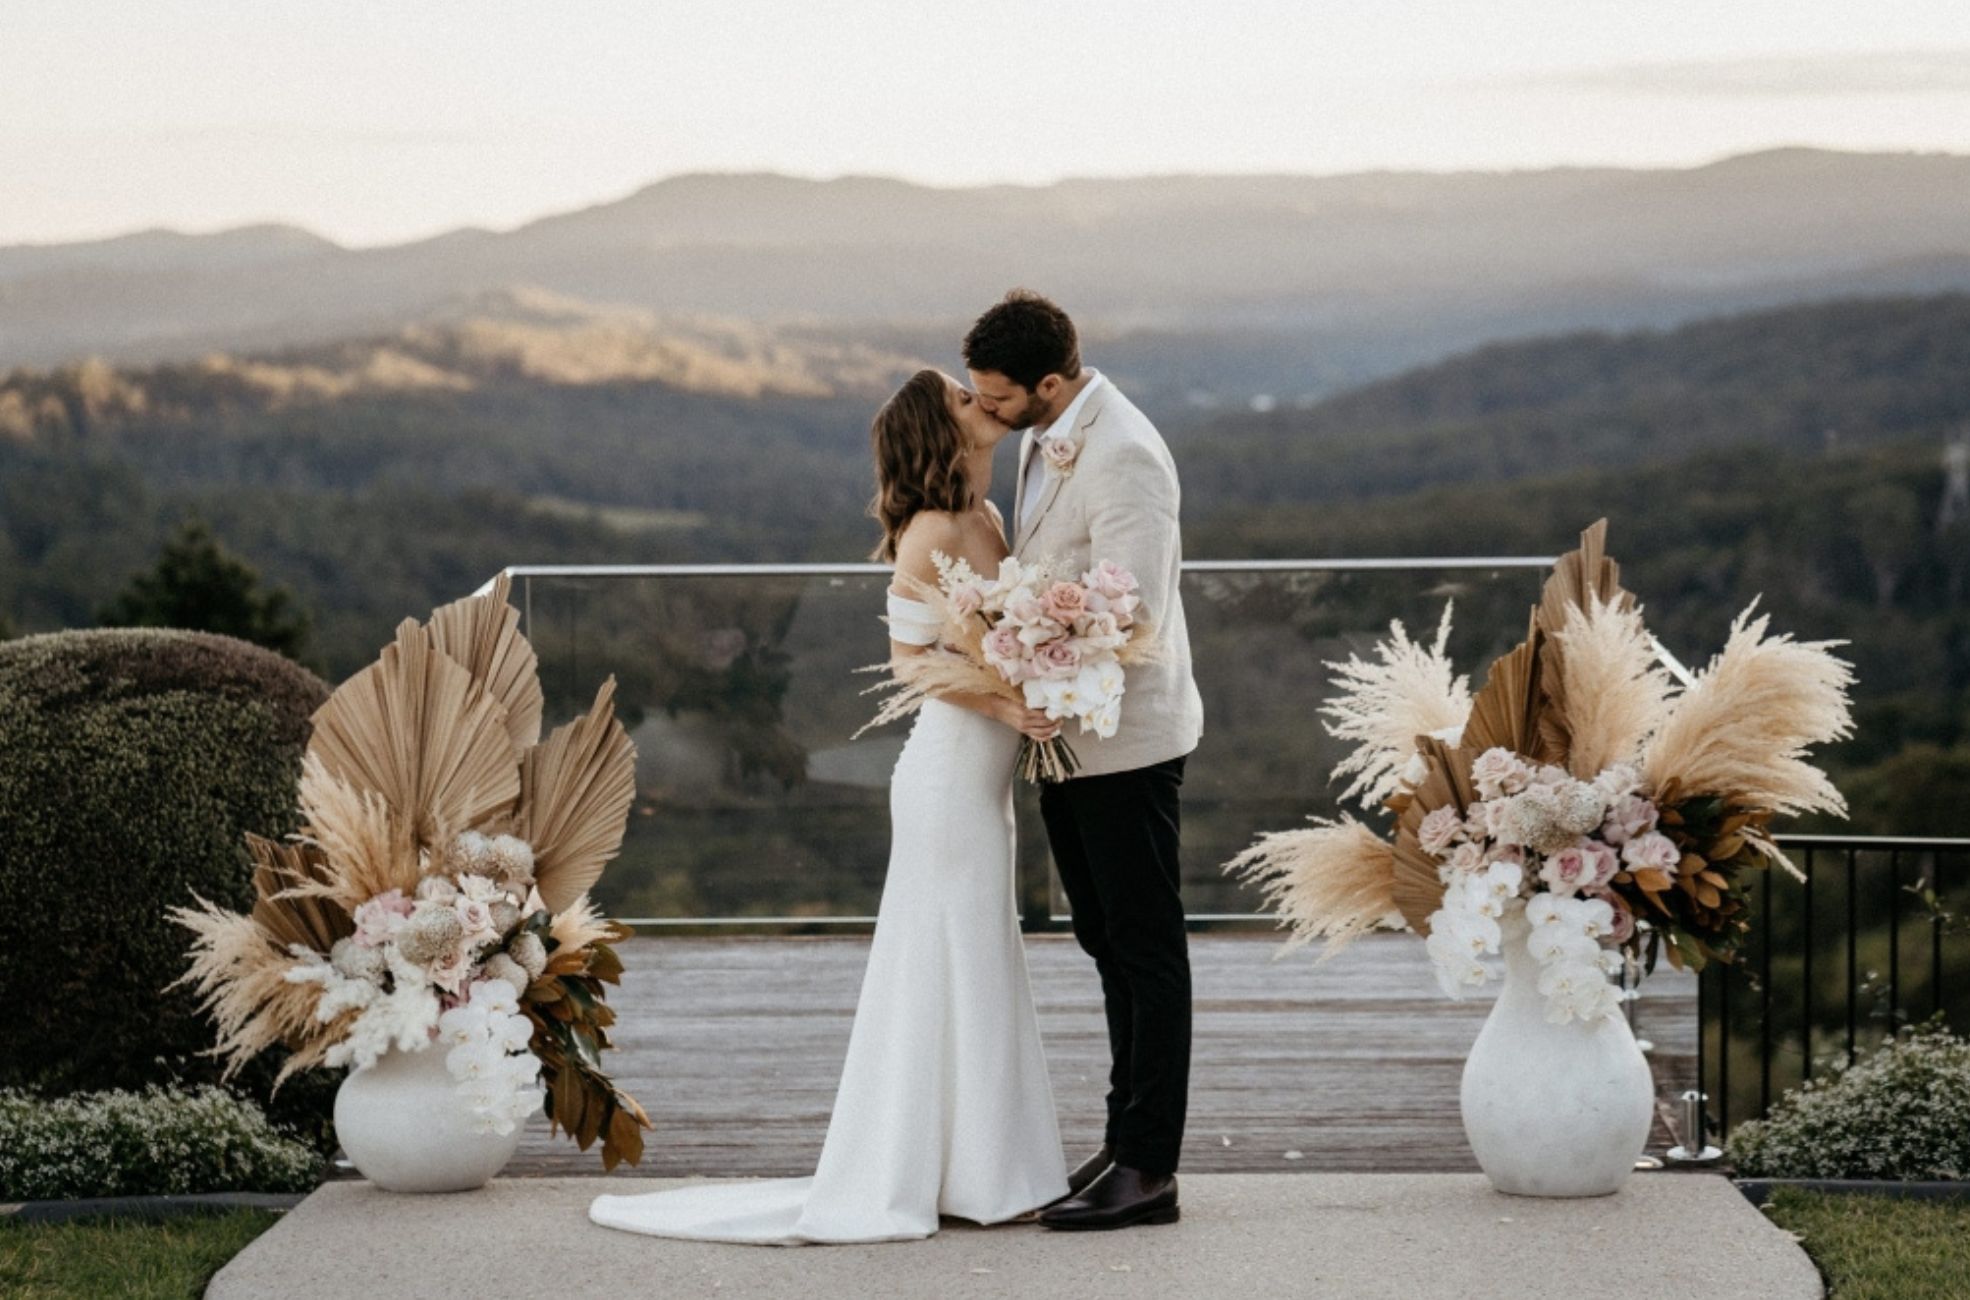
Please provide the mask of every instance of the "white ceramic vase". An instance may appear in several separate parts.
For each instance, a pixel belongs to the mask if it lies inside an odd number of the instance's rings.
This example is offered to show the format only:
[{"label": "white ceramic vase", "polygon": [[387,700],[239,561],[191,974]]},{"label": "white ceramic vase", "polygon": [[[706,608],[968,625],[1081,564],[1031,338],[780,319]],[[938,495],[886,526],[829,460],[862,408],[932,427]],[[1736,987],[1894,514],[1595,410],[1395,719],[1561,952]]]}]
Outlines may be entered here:
[{"label": "white ceramic vase", "polygon": [[395,1192],[447,1192],[480,1188],[498,1174],[515,1152],[522,1137],[519,1125],[505,1136],[477,1131],[445,1063],[446,1051],[436,1044],[420,1052],[389,1051],[369,1068],[349,1073],[338,1089],[334,1109],[335,1130],[342,1147],[359,1172],[379,1188]]},{"label": "white ceramic vase", "polygon": [[1655,1109],[1652,1073],[1623,1015],[1615,1014],[1592,1024],[1548,1022],[1537,982],[1541,967],[1526,948],[1529,925],[1521,911],[1501,921],[1505,976],[1501,991],[1472,1048],[1462,1076],[1461,1109],[1466,1135],[1483,1171],[1497,1190],[1514,1195],[1563,1198],[1608,1195],[1620,1189],[1644,1149]]}]

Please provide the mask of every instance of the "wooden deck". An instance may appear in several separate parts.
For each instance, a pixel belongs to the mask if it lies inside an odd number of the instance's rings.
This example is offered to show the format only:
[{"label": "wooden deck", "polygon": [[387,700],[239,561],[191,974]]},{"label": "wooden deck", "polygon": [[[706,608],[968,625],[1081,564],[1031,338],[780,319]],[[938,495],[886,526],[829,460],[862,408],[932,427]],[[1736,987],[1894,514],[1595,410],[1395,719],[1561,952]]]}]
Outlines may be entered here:
[{"label": "wooden deck", "polygon": [[[1184,1169],[1194,1172],[1435,1171],[1475,1169],[1457,1115],[1462,1061],[1488,1009],[1487,1001],[1451,1002],[1438,993],[1419,943],[1406,935],[1375,935],[1323,966],[1307,951],[1275,962],[1276,936],[1217,932],[1191,936],[1196,1021]],[[811,1173],[824,1137],[867,953],[867,937],[811,938],[638,938],[623,945],[626,984],[611,998],[621,1017],[610,1069],[653,1116],[641,1175],[789,1175]],[[1068,935],[1038,935],[1026,943],[1069,1162],[1098,1147],[1108,1057],[1094,968]],[[1694,978],[1664,972],[1646,984],[1634,1018],[1639,1035],[1652,1040],[1659,1096],[1668,1098],[1691,1085],[1697,1025]],[[600,1173],[599,1154],[580,1152],[537,1120],[506,1176]],[[1652,1150],[1674,1141],[1659,1118]]]}]

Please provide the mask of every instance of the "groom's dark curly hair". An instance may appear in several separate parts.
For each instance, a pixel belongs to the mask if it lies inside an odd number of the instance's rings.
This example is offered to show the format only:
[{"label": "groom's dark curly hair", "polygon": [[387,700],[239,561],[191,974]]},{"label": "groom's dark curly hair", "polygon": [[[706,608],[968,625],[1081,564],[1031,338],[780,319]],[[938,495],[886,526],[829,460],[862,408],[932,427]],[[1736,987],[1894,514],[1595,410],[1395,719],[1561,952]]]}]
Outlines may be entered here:
[{"label": "groom's dark curly hair", "polygon": [[997,371],[1031,392],[1047,374],[1058,374],[1069,381],[1078,377],[1081,370],[1077,333],[1069,316],[1057,305],[1040,294],[1022,288],[1013,290],[979,317],[963,341],[963,360],[972,371]]}]

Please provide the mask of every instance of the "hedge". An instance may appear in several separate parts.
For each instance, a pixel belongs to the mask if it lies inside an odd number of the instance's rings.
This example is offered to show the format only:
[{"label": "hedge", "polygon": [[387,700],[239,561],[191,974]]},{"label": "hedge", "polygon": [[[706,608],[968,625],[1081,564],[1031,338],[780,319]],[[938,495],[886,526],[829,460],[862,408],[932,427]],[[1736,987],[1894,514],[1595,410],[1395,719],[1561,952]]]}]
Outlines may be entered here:
[{"label": "hedge", "polygon": [[[188,935],[166,918],[166,909],[198,895],[237,909],[251,904],[251,866],[242,842],[245,831],[280,836],[297,825],[295,786],[312,715],[329,687],[311,672],[271,652],[231,637],[164,629],[125,629],[41,634],[0,644],[0,1005],[0,1085],[48,1094],[217,1080],[212,1028],[187,990],[164,991],[186,968]],[[331,1080],[284,1087],[274,1115],[322,1139]],[[265,1099],[276,1062],[264,1061],[239,1076],[245,1092]]]}]

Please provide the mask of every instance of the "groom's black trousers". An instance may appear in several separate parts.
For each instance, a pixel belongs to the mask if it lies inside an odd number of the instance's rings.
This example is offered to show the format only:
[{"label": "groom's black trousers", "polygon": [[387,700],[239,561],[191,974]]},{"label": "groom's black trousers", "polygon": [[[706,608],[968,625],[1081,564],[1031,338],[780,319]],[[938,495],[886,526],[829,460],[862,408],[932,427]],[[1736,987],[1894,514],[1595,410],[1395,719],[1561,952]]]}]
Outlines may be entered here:
[{"label": "groom's black trousers", "polygon": [[1106,1135],[1118,1163],[1156,1175],[1176,1172],[1185,1122],[1191,1033],[1191,984],[1184,913],[1179,891],[1180,791],[1185,759],[1180,757],[1150,767],[1042,785],[1040,803],[1055,863],[1071,907],[1075,937],[1096,963],[1103,990],[1112,1056]]}]

